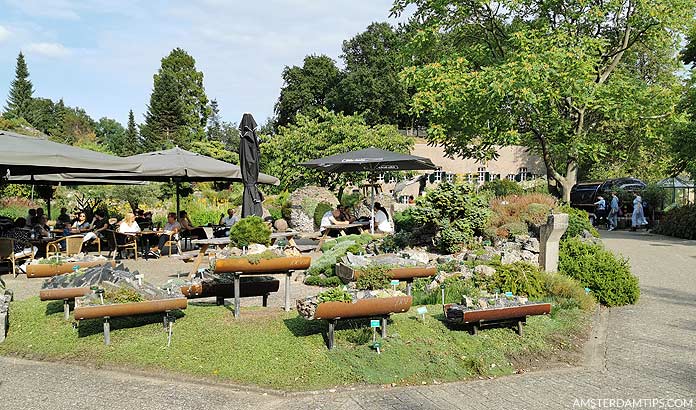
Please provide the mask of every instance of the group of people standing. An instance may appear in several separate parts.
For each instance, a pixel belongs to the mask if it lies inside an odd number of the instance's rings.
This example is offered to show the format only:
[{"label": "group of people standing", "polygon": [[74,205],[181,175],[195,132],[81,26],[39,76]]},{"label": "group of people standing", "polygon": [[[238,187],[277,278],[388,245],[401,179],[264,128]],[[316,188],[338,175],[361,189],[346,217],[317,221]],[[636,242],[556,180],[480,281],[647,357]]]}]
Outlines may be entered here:
[{"label": "group of people standing", "polygon": [[[612,191],[608,214],[606,201],[602,196],[598,196],[598,200],[594,203],[598,216],[602,217],[607,214],[608,230],[609,231],[615,230],[618,226],[618,218],[621,214],[620,201],[615,191]],[[631,230],[634,231],[639,228],[648,225],[644,210],[645,206],[643,199],[637,192],[632,192],[633,198],[633,209],[631,217]]]}]

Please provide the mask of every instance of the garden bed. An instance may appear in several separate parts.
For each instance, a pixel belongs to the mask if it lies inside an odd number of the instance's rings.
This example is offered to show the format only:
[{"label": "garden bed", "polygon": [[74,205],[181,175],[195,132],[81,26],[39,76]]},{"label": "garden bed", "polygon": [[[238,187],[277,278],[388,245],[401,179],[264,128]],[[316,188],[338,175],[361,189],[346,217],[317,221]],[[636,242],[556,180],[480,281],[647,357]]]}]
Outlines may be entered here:
[{"label": "garden bed", "polygon": [[40,263],[48,260],[40,260],[36,263],[32,263],[27,266],[26,272],[27,278],[41,278],[50,277],[66,273],[72,272],[75,266],[82,268],[101,266],[105,264],[115,267],[116,263],[105,258],[92,258],[89,260],[73,260],[68,260],[64,262],[52,263],[50,261],[46,263]]}]

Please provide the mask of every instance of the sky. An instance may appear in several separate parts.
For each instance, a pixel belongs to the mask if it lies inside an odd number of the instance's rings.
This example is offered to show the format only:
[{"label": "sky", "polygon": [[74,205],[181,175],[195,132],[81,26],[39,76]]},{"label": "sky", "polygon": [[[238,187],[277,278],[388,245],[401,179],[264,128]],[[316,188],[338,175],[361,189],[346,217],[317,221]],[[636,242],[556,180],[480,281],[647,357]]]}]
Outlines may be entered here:
[{"label": "sky", "polygon": [[4,106],[14,74],[17,53],[24,51],[35,91],[33,96],[64,100],[67,105],[83,107],[94,120],[104,117],[114,118],[125,125],[130,108],[135,112],[137,122],[142,122],[152,88],[153,75],[160,66],[160,60],[174,48],[181,47],[195,58],[197,68],[205,74],[204,83],[209,99],[217,99],[223,120],[238,122],[244,112],[252,112],[260,124],[271,115],[282,84],[281,74],[285,66],[301,64],[307,54],[326,54],[338,62],[343,41],[362,31],[373,21],[397,22],[388,18],[391,0],[258,0],[254,1],[212,0],[163,1],[159,0],[0,0],[0,91],[0,103]]}]

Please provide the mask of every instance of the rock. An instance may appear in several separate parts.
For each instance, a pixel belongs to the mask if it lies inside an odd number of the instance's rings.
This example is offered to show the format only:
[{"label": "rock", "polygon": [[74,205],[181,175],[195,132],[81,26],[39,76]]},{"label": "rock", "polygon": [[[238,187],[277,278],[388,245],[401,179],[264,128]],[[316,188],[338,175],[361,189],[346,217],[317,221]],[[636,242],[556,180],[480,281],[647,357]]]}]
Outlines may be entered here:
[{"label": "rock", "polygon": [[521,256],[524,261],[528,261],[537,264],[538,262],[538,254],[532,252],[527,250],[524,250],[521,252]]},{"label": "rock", "polygon": [[473,277],[473,271],[469,269],[465,269],[460,273],[460,277],[465,280]]},{"label": "rock", "polygon": [[522,249],[525,250],[536,253],[540,253],[540,247],[539,240],[535,238],[531,238],[525,242]]},{"label": "rock", "polygon": [[478,265],[474,267],[474,273],[482,275],[489,277],[495,274],[496,273],[496,269],[490,266],[484,265]]},{"label": "rock", "polygon": [[425,251],[416,249],[407,248],[400,252],[404,256],[417,262],[423,264],[428,264],[431,259],[429,254]]},{"label": "rock", "polygon": [[517,242],[507,242],[503,243],[501,248],[503,253],[504,252],[518,252],[522,250],[522,244]]},{"label": "rock", "polygon": [[265,245],[259,244],[250,244],[247,248],[247,254],[251,255],[256,254],[260,254],[264,252],[268,249]]},{"label": "rock", "polygon": [[501,264],[507,265],[508,264],[512,264],[516,262],[518,262],[522,260],[522,256],[521,252],[517,251],[507,251],[502,253],[501,260]]},{"label": "rock", "polygon": [[290,221],[288,221],[290,227],[301,232],[314,232],[314,211],[317,204],[323,202],[329,204],[333,207],[337,205],[339,201],[333,193],[328,188],[313,186],[307,186],[294,191],[290,196],[291,210]]},{"label": "rock", "polygon": [[438,264],[446,264],[456,259],[453,256],[449,255],[442,255],[436,258],[438,259],[436,260]]},{"label": "rock", "polygon": [[528,235],[520,235],[516,237],[515,238],[515,242],[520,243],[518,244],[523,244],[530,240],[530,236]]},{"label": "rock", "polygon": [[584,229],[582,232],[581,237],[585,239],[593,239],[594,237],[588,230]]},{"label": "rock", "polygon": [[281,218],[275,221],[274,226],[277,232],[286,232],[288,228],[288,222]]},{"label": "rock", "polygon": [[283,254],[286,256],[301,256],[301,252],[298,250],[294,248],[290,247],[291,248],[286,248],[283,250]]}]

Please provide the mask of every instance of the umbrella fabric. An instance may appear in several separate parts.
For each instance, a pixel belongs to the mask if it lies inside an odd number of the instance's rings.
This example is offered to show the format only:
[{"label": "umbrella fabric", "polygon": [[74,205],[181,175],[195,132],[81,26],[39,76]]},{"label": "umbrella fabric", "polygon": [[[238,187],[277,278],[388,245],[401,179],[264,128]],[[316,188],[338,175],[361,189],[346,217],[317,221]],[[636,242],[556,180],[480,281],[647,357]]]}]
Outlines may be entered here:
[{"label": "umbrella fabric", "polygon": [[146,185],[148,182],[132,180],[89,178],[75,178],[67,174],[47,174],[38,176],[28,175],[23,175],[11,176],[8,180],[9,183],[18,184],[45,185],[62,185],[66,186],[89,185]]},{"label": "umbrella fabric", "polygon": [[242,209],[242,217],[253,215],[259,216],[263,215],[262,203],[263,199],[257,187],[259,180],[259,158],[260,154],[257,137],[255,131],[257,125],[252,115],[248,113],[245,113],[240,123],[240,132],[241,134],[239,152],[241,173],[244,186]]},{"label": "umbrella fabric", "polygon": [[415,170],[437,169],[430,159],[422,157],[396,153],[371,147],[366,149],[344,153],[312,160],[299,165],[332,173],[350,172],[381,172]]},{"label": "umbrella fabric", "polygon": [[[222,161],[196,153],[190,152],[177,147],[171,149],[134,155],[125,159],[141,164],[140,172],[136,175],[108,172],[97,174],[68,173],[62,174],[64,177],[81,179],[85,178],[120,179],[167,182],[171,180],[196,182],[205,181],[242,181],[242,174],[239,166]],[[259,183],[274,185],[279,185],[279,179],[262,173],[259,177]],[[40,180],[41,176],[35,179]]]},{"label": "umbrella fabric", "polygon": [[26,136],[0,130],[0,170],[4,176],[8,170],[10,175],[29,175],[52,174],[62,172],[124,172],[133,177],[132,172],[137,172],[140,167],[139,163],[126,159],[51,141],[44,138]]}]

